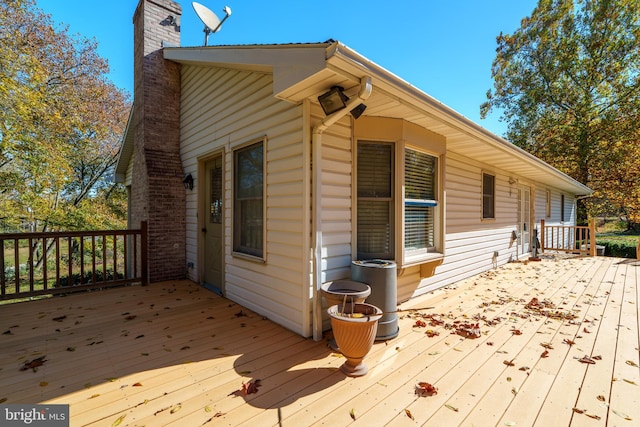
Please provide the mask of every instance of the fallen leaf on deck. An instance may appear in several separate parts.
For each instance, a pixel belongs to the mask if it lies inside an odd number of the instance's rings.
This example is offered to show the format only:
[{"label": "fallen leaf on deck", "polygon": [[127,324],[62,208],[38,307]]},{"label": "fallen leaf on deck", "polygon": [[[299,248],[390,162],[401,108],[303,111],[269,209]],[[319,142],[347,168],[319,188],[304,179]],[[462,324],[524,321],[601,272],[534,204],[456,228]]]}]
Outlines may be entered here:
[{"label": "fallen leaf on deck", "polygon": [[545,350],[541,355],[540,357],[543,358],[547,358],[549,354],[549,351],[547,350]]},{"label": "fallen leaf on deck", "polygon": [[573,409],[573,412],[580,414],[582,414],[586,411],[576,408],[575,406]]},{"label": "fallen leaf on deck", "polygon": [[405,407],[405,412],[408,417],[412,420],[415,420],[409,409],[406,409]]},{"label": "fallen leaf on deck", "polygon": [[101,396],[100,395],[100,394],[93,394],[93,395],[88,398],[91,399]]},{"label": "fallen leaf on deck", "polygon": [[627,360],[626,363],[627,364],[634,367],[638,367],[638,364],[633,361],[629,360]]},{"label": "fallen leaf on deck", "polygon": [[600,420],[601,420],[601,417],[597,415],[593,414],[586,414],[585,412],[585,415],[593,419]]},{"label": "fallen leaf on deck", "polygon": [[116,427],[120,425],[124,420],[126,416],[126,414],[122,415],[117,419],[113,422],[112,427]]},{"label": "fallen leaf on deck", "polygon": [[242,383],[241,393],[245,395],[256,393],[258,392],[258,389],[261,385],[259,378],[248,382],[247,383],[243,382]]},{"label": "fallen leaf on deck", "polygon": [[44,358],[47,356],[42,356],[37,358],[30,361],[25,362],[23,366],[20,369],[20,371],[25,371],[31,368],[33,372],[36,372],[38,367],[42,366],[47,360]]},{"label": "fallen leaf on deck", "polygon": [[419,382],[416,386],[416,394],[418,394],[422,396],[430,396],[434,395],[438,393],[438,389],[431,384],[427,382]]},{"label": "fallen leaf on deck", "polygon": [[130,315],[124,318],[127,320],[132,320],[136,318],[138,316],[134,315]]},{"label": "fallen leaf on deck", "polygon": [[134,383],[132,386],[135,387],[140,387],[143,385],[139,382]]},{"label": "fallen leaf on deck", "polygon": [[546,343],[547,342],[543,343],[540,343],[541,346],[547,349],[553,349],[553,347],[551,343]]},{"label": "fallen leaf on deck", "polygon": [[176,405],[178,406],[173,407],[170,411],[171,414],[173,414],[179,411],[180,409],[181,411],[181,404]]},{"label": "fallen leaf on deck", "polygon": [[40,387],[44,387],[48,385],[48,382],[44,381],[43,381],[39,383]]},{"label": "fallen leaf on deck", "polygon": [[241,310],[237,313],[235,313],[235,317],[247,317],[247,314],[245,313]]},{"label": "fallen leaf on deck", "polygon": [[513,335],[522,335],[522,332],[518,329],[512,329],[511,331]]},{"label": "fallen leaf on deck", "polygon": [[7,398],[0,398],[0,404],[1,404],[7,401]]},{"label": "fallen leaf on deck", "polygon": [[514,365],[513,361],[504,360],[503,363],[504,364],[511,367],[511,366],[515,366],[515,363]]},{"label": "fallen leaf on deck", "polygon": [[594,360],[602,360],[602,357],[600,355],[597,355],[592,357]]},{"label": "fallen leaf on deck", "polygon": [[51,319],[54,321],[61,322],[65,319],[66,319],[67,316],[65,315],[61,316]]},{"label": "fallen leaf on deck", "polygon": [[568,346],[571,346],[575,344],[575,342],[569,339],[565,339],[564,338],[563,343],[570,345]]},{"label": "fallen leaf on deck", "polygon": [[352,408],[349,413],[350,417],[354,420],[356,420],[356,414],[355,409]]},{"label": "fallen leaf on deck", "polygon": [[591,358],[585,355],[585,356],[580,359],[579,358],[579,362],[589,364],[595,364],[596,362]]},{"label": "fallen leaf on deck", "polygon": [[430,329],[426,331],[425,334],[430,338],[437,336],[439,336],[439,332]]},{"label": "fallen leaf on deck", "polygon": [[448,404],[445,404],[445,408],[446,406],[447,408],[456,412],[460,411],[458,409],[458,408]]},{"label": "fallen leaf on deck", "polygon": [[12,331],[10,330],[8,330],[2,333],[5,335],[13,335]]},{"label": "fallen leaf on deck", "polygon": [[423,320],[417,319],[419,320],[416,320],[413,326],[416,327],[426,327],[426,322],[423,321]]},{"label": "fallen leaf on deck", "polygon": [[617,411],[613,409],[612,408],[612,412],[618,416],[626,420],[632,420],[629,416],[621,412]]},{"label": "fallen leaf on deck", "polygon": [[604,402],[606,401],[606,398],[602,395],[598,395],[597,398],[597,400]]},{"label": "fallen leaf on deck", "polygon": [[622,380],[628,383],[633,385],[637,385],[638,384],[634,382],[634,381],[626,379],[624,379]]}]

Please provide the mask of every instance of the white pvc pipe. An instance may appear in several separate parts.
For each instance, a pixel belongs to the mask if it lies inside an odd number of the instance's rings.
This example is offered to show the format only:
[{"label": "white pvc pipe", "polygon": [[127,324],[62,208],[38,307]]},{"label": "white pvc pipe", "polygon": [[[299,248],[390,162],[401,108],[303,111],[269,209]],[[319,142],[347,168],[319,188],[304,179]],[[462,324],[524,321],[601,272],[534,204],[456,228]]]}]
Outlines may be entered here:
[{"label": "white pvc pipe", "polygon": [[358,105],[368,99],[372,90],[372,85],[371,78],[367,76],[361,79],[359,93],[347,101],[346,107],[328,116],[314,127],[312,133],[312,146],[313,178],[314,184],[313,205],[314,209],[313,222],[315,230],[313,265],[314,272],[313,277],[312,308],[312,319],[313,339],[319,342],[322,338],[322,311],[321,296],[319,292],[322,284],[322,228],[321,215],[322,211],[321,206],[322,196],[321,192],[322,186],[321,182],[322,158],[322,133]]}]

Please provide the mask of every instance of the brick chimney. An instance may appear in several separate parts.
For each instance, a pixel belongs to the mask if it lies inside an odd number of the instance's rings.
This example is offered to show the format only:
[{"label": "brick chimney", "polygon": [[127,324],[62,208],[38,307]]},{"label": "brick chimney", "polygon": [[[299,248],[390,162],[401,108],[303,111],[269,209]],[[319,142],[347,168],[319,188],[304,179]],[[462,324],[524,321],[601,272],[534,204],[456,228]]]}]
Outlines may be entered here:
[{"label": "brick chimney", "polygon": [[162,46],[166,45],[179,46],[181,6],[172,0],[140,0],[133,17],[134,33],[134,109],[132,121],[134,133],[134,153],[131,192],[130,216],[132,225],[144,220],[148,222],[148,278],[152,282],[186,277],[186,216],[184,178],[180,155],[180,65],[163,59]]}]

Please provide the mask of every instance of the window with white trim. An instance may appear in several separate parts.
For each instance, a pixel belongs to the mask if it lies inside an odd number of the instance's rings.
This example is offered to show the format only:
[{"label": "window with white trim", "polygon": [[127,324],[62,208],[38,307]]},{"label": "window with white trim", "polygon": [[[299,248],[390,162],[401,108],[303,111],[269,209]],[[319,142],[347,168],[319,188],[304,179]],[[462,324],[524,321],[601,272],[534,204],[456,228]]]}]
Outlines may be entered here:
[{"label": "window with white trim", "polygon": [[[398,149],[395,143],[368,141],[359,141],[357,147],[357,214],[356,255],[357,259],[387,259],[394,260],[405,265],[423,262],[434,255],[439,240],[438,187],[438,157],[412,148]],[[394,168],[397,149],[399,158],[398,167],[403,169],[403,173],[395,173]],[[402,181],[394,182],[396,176],[400,176]],[[396,193],[402,197],[395,197]]]},{"label": "window with white trim", "polygon": [[413,257],[428,253],[435,248],[435,209],[437,205],[437,158],[422,152],[405,148],[404,175],[404,247],[405,257]]},{"label": "window with white trim", "polygon": [[264,253],[264,163],[263,151],[264,141],[259,142],[234,151],[234,213],[233,248],[234,252],[262,258]]}]

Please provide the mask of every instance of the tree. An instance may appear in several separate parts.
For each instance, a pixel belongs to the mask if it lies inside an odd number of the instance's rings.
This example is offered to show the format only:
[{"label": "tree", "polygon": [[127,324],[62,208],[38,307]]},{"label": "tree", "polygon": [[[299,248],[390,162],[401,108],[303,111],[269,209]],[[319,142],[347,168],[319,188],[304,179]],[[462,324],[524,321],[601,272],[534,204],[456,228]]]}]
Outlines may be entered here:
[{"label": "tree", "polygon": [[585,221],[587,213],[591,216],[611,211],[625,215],[629,221],[640,222],[640,49],[640,0],[540,0],[531,16],[523,19],[520,27],[513,35],[501,34],[497,37],[497,54],[492,67],[494,89],[487,92],[487,101],[480,106],[483,119],[494,108],[502,111],[501,119],[508,122],[506,138],[593,189],[595,194],[579,209],[579,220]]},{"label": "tree", "polygon": [[68,34],[68,28],[55,29],[50,17],[35,7],[35,0],[3,0],[0,4],[0,213],[0,225],[10,228],[24,227],[36,231],[63,229],[124,228],[126,215],[126,198],[123,190],[110,180],[130,107],[128,95],[114,86],[106,77],[109,70],[107,61],[97,55],[96,42]]}]

